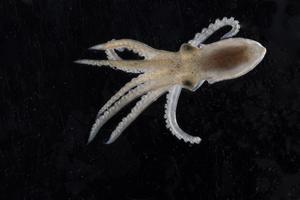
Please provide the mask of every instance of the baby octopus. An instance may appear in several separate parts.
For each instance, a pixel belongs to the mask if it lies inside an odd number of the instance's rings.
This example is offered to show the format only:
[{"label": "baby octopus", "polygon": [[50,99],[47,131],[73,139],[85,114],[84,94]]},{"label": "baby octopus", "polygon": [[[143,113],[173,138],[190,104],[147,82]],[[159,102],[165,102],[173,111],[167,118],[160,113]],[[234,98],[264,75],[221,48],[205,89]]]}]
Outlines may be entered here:
[{"label": "baby octopus", "polygon": [[[232,17],[227,19],[226,17],[221,20],[217,19],[214,23],[203,29],[201,33],[197,33],[194,38],[187,43],[183,43],[178,52],[173,52],[155,49],[147,45],[137,41],[129,39],[112,40],[106,43],[91,47],[92,50],[104,50],[107,56],[108,60],[96,60],[84,59],[75,61],[75,63],[99,66],[107,66],[130,73],[139,73],[140,75],[130,81],[113,96],[98,112],[95,123],[92,127],[88,141],[92,141],[102,126],[125,106],[135,99],[141,97],[131,111],[117,126],[106,143],[109,144],[115,141],[120,135],[141,113],[145,109],[162,95],[167,92],[167,102],[165,106],[165,113],[166,125],[170,130],[178,139],[182,139],[186,142],[197,143],[201,141],[201,137],[192,136],[182,130],[179,126],[176,119],[176,109],[179,96],[182,88],[184,88],[194,92],[206,81],[211,84],[219,81],[231,79],[239,77],[247,73],[260,63],[266,53],[266,49],[259,43],[250,39],[240,38],[231,38],[239,32],[240,27],[239,22]],[[231,30],[221,37],[221,40],[210,44],[204,44],[202,43],[216,31],[225,26],[231,26]],[[124,48],[132,51],[143,57],[143,60],[122,60],[115,50],[123,50]]]}]

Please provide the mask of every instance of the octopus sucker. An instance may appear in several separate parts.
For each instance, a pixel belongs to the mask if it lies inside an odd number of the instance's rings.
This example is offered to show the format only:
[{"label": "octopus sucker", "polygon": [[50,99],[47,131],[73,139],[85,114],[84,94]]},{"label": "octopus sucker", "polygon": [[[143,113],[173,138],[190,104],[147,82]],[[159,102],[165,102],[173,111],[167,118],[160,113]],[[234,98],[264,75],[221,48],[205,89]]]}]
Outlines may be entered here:
[{"label": "octopus sucker", "polygon": [[[225,17],[221,20],[218,19],[200,32],[196,34],[194,38],[187,43],[183,43],[180,47],[178,51],[174,52],[156,49],[136,40],[126,39],[114,40],[98,45],[91,47],[92,50],[104,50],[107,56],[107,60],[98,60],[84,59],[75,61],[76,63],[89,65],[102,66],[108,66],[129,73],[138,73],[140,74],[122,87],[116,94],[112,96],[102,108],[98,112],[95,123],[92,127],[88,141],[91,142],[105,123],[116,114],[125,106],[136,99],[141,97],[128,115],[122,119],[110,136],[106,143],[109,144],[115,141],[121,134],[146,108],[163,94],[167,93],[167,102],[165,106],[165,116],[166,126],[175,137],[186,142],[194,144],[200,143],[201,139],[199,136],[192,136],[181,129],[177,122],[176,115],[176,111],[179,98],[182,88],[194,92],[206,81],[210,84],[221,81],[240,77],[255,68],[262,60],[266,53],[266,48],[259,43],[253,40],[245,38],[232,38],[239,32],[240,28],[239,22],[232,17],[228,18]],[[203,44],[213,33],[225,26],[231,26],[231,30],[222,36],[219,41],[208,44]],[[125,49],[129,50],[144,58],[143,60],[124,60],[117,54],[116,50],[121,51]]]}]

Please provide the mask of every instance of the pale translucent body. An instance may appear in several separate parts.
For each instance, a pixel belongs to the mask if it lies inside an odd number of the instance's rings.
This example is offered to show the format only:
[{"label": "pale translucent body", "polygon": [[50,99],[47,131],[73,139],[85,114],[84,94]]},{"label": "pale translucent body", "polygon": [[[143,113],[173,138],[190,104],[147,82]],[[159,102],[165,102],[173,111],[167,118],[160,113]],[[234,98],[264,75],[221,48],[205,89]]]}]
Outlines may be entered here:
[{"label": "pale translucent body", "polygon": [[[165,112],[166,126],[176,137],[190,143],[198,143],[201,141],[200,137],[192,136],[181,129],[178,124],[176,118],[176,111],[178,99],[182,88],[184,88],[194,92],[206,81],[211,84],[219,81],[236,78],[245,74],[254,68],[263,58],[266,52],[265,48],[257,42],[249,39],[241,38],[231,38],[239,32],[240,27],[238,21],[233,18],[224,18],[221,20],[217,19],[214,23],[203,29],[201,33],[197,33],[194,38],[187,43],[182,44],[178,52],[173,52],[155,49],[143,43],[129,39],[113,40],[106,43],[94,46],[89,49],[96,50],[103,50],[107,55],[108,60],[93,60],[85,59],[76,61],[76,63],[100,66],[107,66],[130,73],[143,73],[130,81],[113,96],[99,111],[94,124],[90,133],[89,142],[93,140],[98,132],[107,121],[121,110],[126,105],[137,98],[141,97],[131,111],[118,125],[111,135],[107,143],[113,143],[121,134],[136,118],[139,114],[164,93],[168,92]],[[232,26],[231,30],[223,36],[220,41],[209,44],[203,44],[204,41],[216,31],[225,26]],[[145,58],[142,60],[122,60],[115,51],[125,49],[130,50]]]}]

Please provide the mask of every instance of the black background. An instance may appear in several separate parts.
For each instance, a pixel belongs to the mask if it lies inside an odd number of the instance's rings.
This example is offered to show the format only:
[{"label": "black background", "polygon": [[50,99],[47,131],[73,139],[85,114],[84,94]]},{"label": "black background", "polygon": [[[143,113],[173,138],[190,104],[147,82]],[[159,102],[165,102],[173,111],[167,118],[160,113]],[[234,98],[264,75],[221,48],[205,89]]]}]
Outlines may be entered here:
[{"label": "black background", "polygon": [[[283,0],[220,1],[214,0],[155,1],[145,0],[136,1],[114,0],[107,1],[99,0],[1,0],[0,46],[1,50],[0,81],[0,182],[0,199],[118,199],[143,200],[166,199],[299,199],[300,195],[300,97],[300,2]],[[90,145],[86,145],[89,132],[98,110],[114,93],[135,75],[107,69],[73,64],[74,60],[81,58],[105,58],[104,53],[87,51],[88,47],[113,39],[130,38],[138,40],[159,49],[176,51],[182,43],[191,39],[198,32],[216,19],[233,16],[241,22],[241,30],[238,36],[257,40],[267,48],[266,58],[255,69],[243,77],[210,85],[206,83],[194,93],[184,90],[181,95],[177,113],[179,122],[183,129],[202,138],[200,145],[190,145],[178,140],[166,129],[163,116],[165,100],[164,96],[153,104],[130,125],[119,139],[111,145],[104,145],[103,141],[122,117],[117,117],[109,123]],[[123,116],[129,108],[119,114]]]}]

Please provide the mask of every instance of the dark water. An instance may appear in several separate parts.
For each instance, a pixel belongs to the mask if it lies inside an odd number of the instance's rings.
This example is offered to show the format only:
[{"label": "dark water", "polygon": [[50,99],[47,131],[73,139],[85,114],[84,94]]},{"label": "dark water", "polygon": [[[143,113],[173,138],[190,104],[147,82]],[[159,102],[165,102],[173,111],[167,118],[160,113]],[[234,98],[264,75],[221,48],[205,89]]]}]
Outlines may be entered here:
[{"label": "dark water", "polygon": [[[300,2],[283,0],[205,1],[188,0],[178,1],[72,0],[68,1],[58,0],[1,0],[0,5],[1,60],[0,75],[0,199],[118,199],[139,200],[172,199],[188,200],[197,199],[257,199],[292,200],[300,199],[300,10]],[[73,64],[77,58],[105,58],[103,53],[86,51],[88,47],[113,39],[130,38],[144,42],[158,49],[177,50],[182,43],[191,39],[198,32],[216,19],[233,16],[240,21],[242,27],[238,36],[257,40],[267,48],[268,52],[262,63],[248,74],[240,78],[210,85],[206,83],[196,92],[183,91],[178,106],[178,120],[183,129],[202,138],[202,144],[190,145],[178,140],[166,129],[163,116],[165,97],[161,98],[147,109],[123,134],[114,144],[108,146],[102,143],[122,117],[116,117],[90,145],[86,145],[87,138],[98,109],[124,84],[134,76],[106,68],[99,69],[92,67]]]}]

